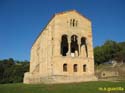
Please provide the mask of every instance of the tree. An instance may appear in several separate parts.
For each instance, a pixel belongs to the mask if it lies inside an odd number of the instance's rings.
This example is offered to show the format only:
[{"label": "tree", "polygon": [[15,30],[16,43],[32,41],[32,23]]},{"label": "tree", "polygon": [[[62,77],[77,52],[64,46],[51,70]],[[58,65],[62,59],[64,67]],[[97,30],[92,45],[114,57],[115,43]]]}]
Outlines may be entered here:
[{"label": "tree", "polygon": [[98,46],[94,48],[94,54],[95,64],[99,65],[100,64],[104,61],[105,57],[104,59],[104,54],[102,48]]},{"label": "tree", "polygon": [[94,48],[94,51],[95,63],[98,64],[98,65],[111,60],[117,60],[115,61],[125,60],[124,57],[125,59],[125,42],[121,43],[117,43],[117,42],[111,40],[107,40],[102,46],[98,46]]},{"label": "tree", "polygon": [[8,59],[0,60],[0,83],[13,83],[22,82],[23,81],[24,73],[28,71],[29,67],[29,62],[27,61],[18,61],[18,64],[17,62],[16,64],[17,61],[16,61],[11,58]]}]

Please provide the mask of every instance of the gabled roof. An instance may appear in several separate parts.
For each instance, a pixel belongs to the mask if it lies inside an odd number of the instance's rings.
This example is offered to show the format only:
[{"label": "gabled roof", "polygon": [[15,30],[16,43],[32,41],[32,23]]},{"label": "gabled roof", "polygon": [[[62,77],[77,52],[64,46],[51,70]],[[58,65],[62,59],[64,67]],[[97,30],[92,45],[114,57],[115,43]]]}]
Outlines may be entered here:
[{"label": "gabled roof", "polygon": [[61,13],[56,13],[55,16],[58,15],[64,14],[70,12],[75,12],[81,16],[85,18],[89,21],[90,21],[90,19],[86,17],[82,14],[75,10],[67,10],[69,11],[59,12]]},{"label": "gabled roof", "polygon": [[45,29],[51,20],[56,16],[64,14],[70,12],[75,12],[84,18],[91,22],[88,18],[83,15],[75,10],[70,10],[62,12],[58,13],[54,13],[56,14],[52,16],[48,23],[47,25],[46,23],[46,25],[42,30],[38,36],[37,36],[32,45],[32,48],[37,39],[42,33]]}]

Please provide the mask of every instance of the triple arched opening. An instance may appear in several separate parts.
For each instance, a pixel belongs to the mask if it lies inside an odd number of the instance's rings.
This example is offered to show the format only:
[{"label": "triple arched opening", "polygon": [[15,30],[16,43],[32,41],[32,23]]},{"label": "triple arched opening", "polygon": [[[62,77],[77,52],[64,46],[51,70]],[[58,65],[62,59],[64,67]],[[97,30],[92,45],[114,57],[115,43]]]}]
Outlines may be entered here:
[{"label": "triple arched opening", "polygon": [[[78,36],[77,35],[73,35],[70,37],[67,36],[69,35],[64,34],[63,36],[62,34],[61,41],[61,55],[63,56],[67,56],[68,52],[70,52],[68,53],[72,55],[71,56],[75,57],[73,56],[78,56],[81,54],[79,53],[84,51],[81,51],[82,49],[84,47],[86,54],[87,57],[88,55],[88,50],[87,52],[88,48],[87,50],[86,38],[85,37],[81,37],[81,41],[79,46],[78,41]],[[68,39],[68,37],[69,38],[69,42]]]}]

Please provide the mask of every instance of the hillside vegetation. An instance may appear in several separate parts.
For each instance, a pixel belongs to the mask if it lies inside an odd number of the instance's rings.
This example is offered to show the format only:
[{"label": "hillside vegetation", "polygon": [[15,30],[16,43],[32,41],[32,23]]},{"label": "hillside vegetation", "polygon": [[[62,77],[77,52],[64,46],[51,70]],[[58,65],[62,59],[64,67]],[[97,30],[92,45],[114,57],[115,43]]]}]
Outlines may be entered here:
[{"label": "hillside vegetation", "polygon": [[112,60],[114,60],[118,62],[125,62],[125,42],[118,42],[120,43],[111,40],[107,40],[102,46],[98,46],[94,48],[94,56],[95,64],[98,65],[102,64],[106,62],[108,62]]},{"label": "hillside vegetation", "polygon": [[23,81],[24,73],[29,70],[29,62],[27,61],[16,61],[11,58],[8,59],[0,60],[0,83],[4,84],[5,83],[13,83],[22,82]]}]

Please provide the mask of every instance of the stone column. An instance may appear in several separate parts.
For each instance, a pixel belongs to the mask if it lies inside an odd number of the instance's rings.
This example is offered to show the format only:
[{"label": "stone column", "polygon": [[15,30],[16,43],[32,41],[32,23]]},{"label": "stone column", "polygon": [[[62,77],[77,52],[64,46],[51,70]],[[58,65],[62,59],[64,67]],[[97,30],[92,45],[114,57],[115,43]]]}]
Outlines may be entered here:
[{"label": "stone column", "polygon": [[78,45],[79,53],[79,57],[81,54],[80,43],[80,37],[78,40]]},{"label": "stone column", "polygon": [[71,41],[69,36],[68,39],[68,51],[67,55],[70,56],[71,56]]},{"label": "stone column", "polygon": [[89,54],[88,49],[88,40],[86,39],[85,49],[86,55],[87,58],[88,56],[88,52]]}]

